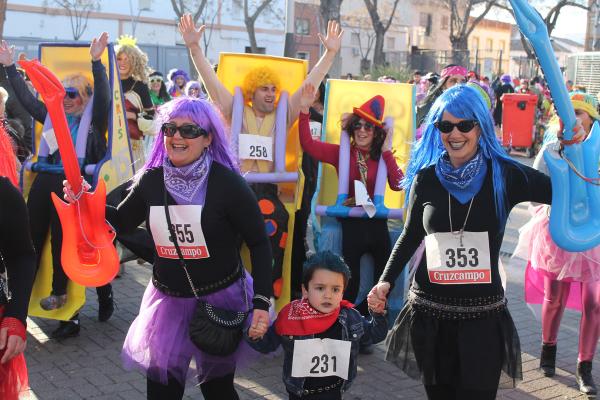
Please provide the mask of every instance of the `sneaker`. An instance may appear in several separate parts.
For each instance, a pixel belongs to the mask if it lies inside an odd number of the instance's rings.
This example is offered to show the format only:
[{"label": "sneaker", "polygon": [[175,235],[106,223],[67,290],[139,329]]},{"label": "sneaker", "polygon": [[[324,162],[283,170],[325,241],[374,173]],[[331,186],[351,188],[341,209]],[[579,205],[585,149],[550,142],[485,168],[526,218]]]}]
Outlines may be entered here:
[{"label": "sneaker", "polygon": [[60,321],[59,327],[50,334],[50,337],[54,339],[65,339],[65,338],[78,336],[80,332],[80,327],[79,320],[71,320],[67,321]]},{"label": "sneaker", "polygon": [[40,300],[40,304],[41,308],[47,311],[58,309],[62,307],[66,304],[67,299],[67,295],[65,294],[60,296],[52,295],[47,297]]},{"label": "sneaker", "polygon": [[98,298],[99,305],[98,314],[98,320],[101,322],[105,322],[109,320],[112,315],[114,311],[114,303],[112,291],[107,298]]}]

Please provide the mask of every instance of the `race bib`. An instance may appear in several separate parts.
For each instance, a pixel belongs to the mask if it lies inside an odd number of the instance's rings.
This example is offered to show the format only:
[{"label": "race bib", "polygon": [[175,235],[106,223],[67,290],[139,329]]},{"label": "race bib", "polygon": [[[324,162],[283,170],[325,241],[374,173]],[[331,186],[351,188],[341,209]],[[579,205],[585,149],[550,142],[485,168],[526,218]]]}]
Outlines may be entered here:
[{"label": "race bib", "polygon": [[269,136],[264,136],[248,134],[239,134],[239,158],[242,159],[273,161],[273,138]]},{"label": "race bib", "polygon": [[45,140],[47,144],[49,149],[49,153],[47,154],[54,154],[58,149],[58,145],[56,137],[53,129],[52,128],[42,132],[42,135]]},{"label": "race bib", "polygon": [[332,339],[306,339],[304,340],[295,340],[291,376],[303,378],[312,377],[316,377],[337,376],[345,380],[348,379],[349,362],[351,350],[351,342]]},{"label": "race bib", "polygon": [[[202,205],[172,205],[168,207],[173,230],[184,259],[200,259],[210,257],[201,226]],[[171,259],[178,259],[178,255],[168,228],[165,213],[164,206],[152,206],[150,209],[150,226],[157,253],[159,257]]]},{"label": "race bib", "polygon": [[320,140],[321,137],[321,133],[322,125],[320,122],[311,120],[309,123],[310,131],[313,140]]},{"label": "race bib", "polygon": [[428,274],[430,282],[438,284],[482,284],[491,283],[491,267],[488,234],[487,232],[468,232],[464,231],[461,244],[459,233],[435,233],[426,236],[425,240]]}]

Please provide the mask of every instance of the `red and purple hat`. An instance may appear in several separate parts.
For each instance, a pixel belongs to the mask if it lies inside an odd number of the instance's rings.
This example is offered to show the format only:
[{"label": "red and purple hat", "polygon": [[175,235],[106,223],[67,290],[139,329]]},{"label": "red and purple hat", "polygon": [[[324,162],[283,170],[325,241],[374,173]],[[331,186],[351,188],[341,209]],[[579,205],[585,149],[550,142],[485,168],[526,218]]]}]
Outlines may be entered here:
[{"label": "red and purple hat", "polygon": [[379,127],[383,127],[383,115],[385,106],[385,102],[384,98],[380,95],[376,95],[358,108],[354,107],[353,109],[353,113],[363,119]]}]

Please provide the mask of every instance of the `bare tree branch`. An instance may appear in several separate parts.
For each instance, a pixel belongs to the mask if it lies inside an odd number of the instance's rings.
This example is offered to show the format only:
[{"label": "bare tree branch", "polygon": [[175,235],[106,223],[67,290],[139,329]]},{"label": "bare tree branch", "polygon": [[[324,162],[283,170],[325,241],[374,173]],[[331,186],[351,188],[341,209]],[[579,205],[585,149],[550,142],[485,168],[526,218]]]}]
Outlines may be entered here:
[{"label": "bare tree branch", "polygon": [[90,12],[100,8],[100,0],[55,0],[55,3],[59,6],[65,9],[65,10],[69,16],[74,40],[78,40],[86,30]]}]

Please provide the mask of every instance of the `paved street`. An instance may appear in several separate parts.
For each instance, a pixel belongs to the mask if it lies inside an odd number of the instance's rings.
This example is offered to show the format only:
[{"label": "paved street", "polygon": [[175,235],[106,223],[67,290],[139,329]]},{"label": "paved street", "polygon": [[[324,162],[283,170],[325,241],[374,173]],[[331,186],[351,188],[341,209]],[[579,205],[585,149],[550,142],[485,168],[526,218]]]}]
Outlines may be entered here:
[{"label": "paved street", "polygon": [[[138,372],[127,372],[121,368],[120,350],[128,328],[137,313],[144,289],[149,281],[151,273],[150,266],[131,262],[126,265],[126,273],[113,283],[118,308],[109,322],[97,323],[97,306],[95,290],[87,290],[89,300],[82,312],[82,330],[80,336],[60,342],[49,340],[48,335],[56,326],[57,322],[33,318],[29,320],[27,357],[32,398],[47,400],[86,399],[145,399],[146,379]],[[570,399],[583,398],[576,389],[574,375],[577,353],[579,314],[566,310],[559,337],[557,364],[557,376],[553,379],[544,378],[538,370],[541,335],[540,322],[536,320],[523,301],[523,281],[524,261],[509,259],[516,243],[519,227],[528,219],[527,206],[523,203],[512,211],[503,246],[503,262],[507,269],[509,307],[520,335],[523,353],[524,380],[516,389],[499,391],[498,399]],[[393,366],[383,361],[383,345],[379,344],[373,356],[360,356],[358,377],[344,398],[349,400],[384,399],[425,399],[423,388],[419,382],[411,380]],[[262,359],[252,367],[237,374],[236,383],[242,399],[287,399],[281,377],[281,356]],[[201,391],[191,386],[186,392],[186,399],[202,399]],[[596,358],[595,380],[600,384],[600,364]],[[519,157],[519,161],[532,162]]]}]

